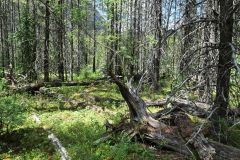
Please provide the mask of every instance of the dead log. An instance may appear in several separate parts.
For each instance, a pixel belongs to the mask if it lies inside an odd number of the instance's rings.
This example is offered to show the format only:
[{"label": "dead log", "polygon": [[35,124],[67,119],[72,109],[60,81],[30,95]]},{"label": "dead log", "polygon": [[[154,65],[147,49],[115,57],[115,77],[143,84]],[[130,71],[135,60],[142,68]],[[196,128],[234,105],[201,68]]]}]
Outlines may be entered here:
[{"label": "dead log", "polygon": [[169,102],[168,103],[167,99],[162,99],[164,100],[154,101],[146,101],[146,105],[149,106],[158,107],[162,107],[166,106]]},{"label": "dead log", "polygon": [[158,119],[170,114],[175,112],[182,111],[178,109],[180,108],[174,107],[172,108],[166,108],[155,113],[152,113],[151,115],[154,119]]},{"label": "dead log", "polygon": [[193,102],[188,100],[182,99],[173,99],[168,101],[164,100],[152,103],[157,105],[154,106],[159,106],[163,105],[162,107],[169,103],[171,104],[172,108],[166,108],[157,112],[152,114],[153,117],[156,118],[160,118],[161,116],[175,112],[180,112],[178,111],[185,112],[194,116],[196,116],[202,118],[206,118],[210,113],[211,106],[209,104],[198,102]]},{"label": "dead log", "polygon": [[15,86],[12,86],[10,87],[14,92],[21,93],[27,92],[30,93],[38,92],[41,87],[54,87],[71,86],[81,86],[96,85],[101,83],[100,81],[97,81],[93,82],[58,82],[60,83],[56,82],[48,82],[32,84],[27,84]]},{"label": "dead log", "polygon": [[41,87],[46,87],[46,88],[50,87],[54,87],[69,86],[82,86],[97,85],[102,83],[104,81],[101,81],[107,78],[100,78],[94,81],[84,82],[63,82],[59,81],[47,82],[34,83],[30,84],[19,84],[10,86],[10,87],[14,92],[18,93],[22,93],[26,92],[34,94],[36,92],[38,92]]},{"label": "dead log", "polygon": [[40,83],[36,84],[28,84],[20,86],[10,86],[10,90],[11,88],[14,92],[18,93],[22,93],[27,92],[33,94],[38,91],[39,91],[40,88],[44,86],[44,83]]},{"label": "dead log", "polygon": [[165,99],[156,101],[146,101],[146,105],[149,106],[163,107],[170,103],[174,106],[182,107],[183,109],[186,108],[190,107],[193,110],[207,111],[209,110],[211,106],[209,104],[200,102],[194,102],[189,100],[176,98],[175,99],[171,99],[169,100]]},{"label": "dead log", "polygon": [[[225,158],[230,160],[231,159],[239,159],[240,155],[240,150],[232,147],[225,146],[216,142],[211,141],[204,137],[203,133],[199,129],[196,133],[196,128],[189,123],[189,119],[185,117],[181,117],[177,121],[176,126],[169,126],[152,118],[146,111],[146,103],[130,88],[129,88],[123,83],[119,80],[117,78],[113,73],[110,73],[111,77],[118,86],[121,93],[128,105],[130,113],[131,122],[136,128],[141,135],[145,135],[144,138],[155,144],[162,146],[183,154],[187,156],[193,156],[197,158],[208,160],[216,159],[217,160]],[[182,100],[180,104],[173,103],[174,106],[178,105],[182,106]],[[221,150],[219,149],[219,145],[224,148]]]},{"label": "dead log", "polygon": [[[193,154],[189,146],[185,145],[187,143],[180,137],[176,135],[178,135],[176,131],[171,131],[175,129],[176,128],[168,128],[160,130],[155,129],[148,126],[146,126],[144,130],[143,128],[140,133],[144,134],[146,139],[151,142],[155,143],[155,144],[180,153],[183,154],[188,157],[193,155]],[[198,135],[194,141],[194,149],[196,149],[199,155],[200,152],[202,156],[206,155],[206,157],[204,158],[202,157],[201,159],[206,159],[225,160],[238,160],[240,156],[240,150],[230,146],[226,146],[226,145],[204,138],[204,141],[202,135]],[[206,143],[207,145],[208,146],[204,147],[203,147]],[[197,149],[195,148],[198,147]]]},{"label": "dead log", "polygon": [[239,160],[240,154],[240,153],[239,149],[235,148],[234,147],[225,145],[214,141],[208,140],[209,144],[213,146],[215,150],[215,152],[218,154],[215,154],[214,159],[219,160]]},{"label": "dead log", "polygon": [[84,86],[97,85],[103,83],[104,80],[108,80],[108,78],[106,77],[101,77],[103,78],[99,78],[95,80],[86,81],[78,82],[63,82],[59,80],[57,80],[50,82],[44,82],[45,86],[49,88],[50,87],[56,87],[67,86],[71,87],[69,86]]},{"label": "dead log", "polygon": [[[164,107],[168,104],[170,103],[172,106],[172,108],[166,108],[150,115],[154,116],[153,117],[158,119],[164,115],[169,114],[174,112],[178,112],[180,111],[185,112],[194,116],[196,116],[202,118],[206,118],[210,113],[211,109],[211,105],[205,103],[199,102],[194,102],[189,100],[183,99],[179,99],[180,98],[176,99],[168,100],[163,99],[165,100],[154,101],[156,102],[148,101],[146,102],[147,106]],[[228,108],[228,116],[231,117],[239,117],[240,115],[240,109],[236,108]]]},{"label": "dead log", "polygon": [[125,102],[124,100],[120,100],[112,98],[107,97],[103,97],[91,95],[89,95],[85,93],[81,95],[81,98],[83,98],[87,100],[92,102],[103,103],[105,102],[108,103],[120,104]]},{"label": "dead log", "polygon": [[19,83],[15,78],[13,75],[12,69],[10,69],[9,72],[5,72],[5,78],[8,82],[10,84],[13,86],[17,85]]},{"label": "dead log", "polygon": [[[188,157],[193,155],[198,158],[201,159],[230,160],[238,160],[240,156],[240,150],[236,148],[219,143],[206,138],[204,136],[201,132],[197,134],[196,133],[197,128],[192,125],[191,122],[186,122],[186,119],[182,118],[183,117],[179,118],[176,117],[176,126],[168,126],[165,128],[161,128],[157,129],[147,125],[141,128],[140,133],[144,135],[147,140],[165,148],[168,149],[178,152],[187,156]],[[194,155],[194,151],[196,151],[198,155]],[[190,141],[189,146],[186,142],[190,140]]]},{"label": "dead log", "polygon": [[182,99],[173,99],[175,100],[171,100],[171,102],[169,102],[173,105],[171,106],[177,107],[184,111],[185,111],[190,114],[193,115],[201,117],[207,117],[209,115],[211,107],[209,104],[198,102],[193,102],[188,100]]},{"label": "dead log", "polygon": [[85,82],[60,82],[54,81],[56,82],[46,82],[44,83],[46,87],[55,87],[70,86],[68,87],[73,86],[86,86],[93,85],[97,85],[103,82],[99,81]]},{"label": "dead log", "polygon": [[69,103],[71,106],[71,108],[75,108],[82,107],[84,108],[88,105],[84,102],[82,102],[72,99],[71,99],[67,97],[65,97],[65,96],[52,91],[48,88],[45,87],[41,87],[39,90],[40,93],[49,97],[55,98],[64,103]]},{"label": "dead log", "polygon": [[44,87],[42,87],[39,89],[39,93],[40,93],[49,97],[57,99],[61,102],[64,103],[69,103],[71,107],[69,109],[85,108],[94,110],[98,112],[105,112],[109,114],[110,115],[115,115],[116,113],[105,108],[102,108],[102,107],[87,103],[88,102],[84,102],[69,98],[64,96],[65,95],[59,94],[57,93],[52,91],[48,88]]}]

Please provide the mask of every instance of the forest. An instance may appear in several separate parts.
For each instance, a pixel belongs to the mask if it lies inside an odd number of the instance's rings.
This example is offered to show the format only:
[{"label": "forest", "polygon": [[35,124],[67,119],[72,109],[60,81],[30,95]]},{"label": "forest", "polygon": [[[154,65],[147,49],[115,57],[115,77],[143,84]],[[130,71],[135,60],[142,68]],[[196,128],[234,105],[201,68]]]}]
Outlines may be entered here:
[{"label": "forest", "polygon": [[240,160],[240,4],[240,0],[0,0],[0,159],[5,160],[183,160],[187,159],[206,160]]}]

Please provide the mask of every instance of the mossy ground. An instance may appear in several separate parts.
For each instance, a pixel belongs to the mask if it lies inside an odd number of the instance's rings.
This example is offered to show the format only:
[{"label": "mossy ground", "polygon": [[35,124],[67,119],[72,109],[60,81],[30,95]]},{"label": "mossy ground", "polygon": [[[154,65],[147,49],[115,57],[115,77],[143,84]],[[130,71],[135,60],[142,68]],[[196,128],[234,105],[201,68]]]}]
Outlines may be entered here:
[{"label": "mossy ground", "polygon": [[[153,147],[130,141],[124,133],[115,136],[108,141],[98,145],[93,145],[95,141],[102,137],[106,131],[104,124],[105,120],[109,120],[113,123],[118,123],[123,115],[127,115],[128,111],[127,105],[123,103],[117,105],[113,103],[104,102],[104,103],[89,102],[87,103],[106,108],[114,113],[114,116],[106,112],[100,112],[95,110],[79,108],[72,110],[67,103],[60,102],[59,100],[38,94],[34,95],[26,94],[13,95],[18,103],[28,108],[24,113],[26,118],[23,124],[18,126],[8,135],[4,135],[0,136],[0,159],[29,160],[43,160],[47,159],[54,160],[60,159],[60,157],[49,140],[46,131],[44,131],[43,127],[51,130],[60,140],[73,160],[148,160],[161,159],[165,160],[178,159],[182,159],[180,156],[172,152],[160,151]],[[87,101],[81,96],[84,94],[108,98],[113,98],[117,100],[123,100],[121,95],[118,90],[117,86],[111,83],[106,82],[98,85],[88,86],[65,87],[67,86],[51,88],[54,91],[67,97],[81,101]],[[150,88],[146,87],[141,95],[146,100],[157,100],[164,98],[170,91],[170,84],[164,84],[165,87],[161,92],[155,93],[151,92]],[[34,112],[40,117],[42,124],[40,125],[36,124],[32,118],[32,113]],[[228,132],[233,138],[235,142],[240,141],[238,136],[232,132]],[[147,109],[151,112],[159,110],[159,108],[151,107]],[[236,133],[239,132],[238,126],[231,129]]]},{"label": "mossy ground", "polygon": [[[55,151],[53,146],[48,139],[47,135],[43,128],[48,128],[58,137],[65,147],[73,160],[107,160],[139,159],[146,160],[157,159],[155,150],[138,143],[130,141],[124,134],[117,136],[106,142],[96,146],[93,145],[94,142],[103,136],[106,131],[104,124],[105,120],[109,120],[113,123],[118,123],[123,115],[124,115],[128,112],[127,105],[124,103],[117,105],[113,103],[103,102],[105,103],[87,102],[95,105],[106,108],[115,113],[115,116],[111,115],[106,112],[101,112],[89,109],[78,108],[74,110],[68,109],[69,104],[60,102],[56,99],[47,97],[39,94],[34,95],[26,94],[19,94],[15,95],[11,95],[16,97],[18,103],[23,105],[28,108],[25,114],[27,118],[25,119],[23,124],[18,126],[12,131],[10,135],[1,135],[0,159],[10,159],[29,160],[33,159],[37,160],[50,159],[60,159],[59,155]],[[103,83],[99,85],[81,87],[83,86],[69,87],[60,87],[52,88],[50,89],[67,97],[81,101],[87,101],[80,95],[85,94],[108,98],[109,97],[119,100],[123,100],[121,95],[118,90],[117,86],[109,83]],[[34,112],[40,117],[42,124],[40,125],[36,124],[32,118],[32,112]],[[165,156],[166,159],[169,156]]]}]

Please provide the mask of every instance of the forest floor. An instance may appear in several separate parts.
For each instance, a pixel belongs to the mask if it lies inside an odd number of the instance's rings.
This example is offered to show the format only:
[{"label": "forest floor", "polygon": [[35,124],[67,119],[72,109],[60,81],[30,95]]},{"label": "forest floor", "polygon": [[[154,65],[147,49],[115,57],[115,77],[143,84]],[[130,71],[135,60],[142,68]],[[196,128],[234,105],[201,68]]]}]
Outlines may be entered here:
[{"label": "forest floor", "polygon": [[[180,159],[185,159],[180,155],[173,152],[165,151],[160,148],[157,149],[150,145],[147,146],[140,143],[131,141],[126,135],[122,134],[118,135],[103,143],[94,146],[94,142],[103,136],[106,131],[104,124],[106,120],[107,120],[114,124],[118,123],[123,117],[128,115],[128,110],[127,106],[118,90],[117,86],[109,82],[104,82],[97,85],[68,87],[66,86],[49,88],[55,92],[63,95],[66,97],[80,101],[102,108],[102,110],[97,110],[78,107],[79,108],[72,108],[70,104],[58,100],[58,99],[49,97],[45,95],[39,94],[32,95],[27,93],[14,95],[18,104],[22,104],[28,108],[24,114],[26,117],[22,125],[17,126],[11,134],[0,136],[0,159],[9,160],[9,159],[30,160],[60,159],[60,155],[55,149],[48,138],[48,134],[45,130],[49,130],[57,136],[67,151],[72,160],[134,160],[138,159],[141,160],[161,159],[165,160]],[[146,100],[150,100],[163,99],[169,91],[170,87],[165,85],[167,87],[162,89],[161,93],[153,93],[146,88],[141,96]],[[86,99],[85,96],[96,96],[104,98],[110,98],[116,100],[116,102],[110,102],[106,101],[102,102],[91,101],[91,99]],[[37,124],[32,117],[33,112],[40,117],[41,124]],[[158,111],[159,108],[150,107],[147,111],[151,112]]]}]

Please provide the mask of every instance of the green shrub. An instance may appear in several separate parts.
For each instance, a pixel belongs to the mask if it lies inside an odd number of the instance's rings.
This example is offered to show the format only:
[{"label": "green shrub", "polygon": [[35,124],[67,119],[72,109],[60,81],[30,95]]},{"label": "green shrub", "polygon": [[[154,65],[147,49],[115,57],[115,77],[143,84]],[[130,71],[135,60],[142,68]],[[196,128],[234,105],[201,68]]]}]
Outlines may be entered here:
[{"label": "green shrub", "polygon": [[7,85],[7,81],[6,80],[2,78],[1,80],[0,78],[0,92],[4,92],[6,89]]},{"label": "green shrub", "polygon": [[229,144],[235,147],[240,148],[240,127],[239,125],[235,125],[237,126],[231,127],[229,128],[227,133],[227,137],[228,143]]},{"label": "green shrub", "polygon": [[82,69],[80,74],[77,78],[77,80],[81,80],[79,81],[84,80],[90,80],[88,79],[94,80],[98,78],[103,77],[103,73],[99,70],[98,70],[94,73],[93,73],[91,68],[87,67]]},{"label": "green shrub", "polygon": [[13,97],[1,97],[0,100],[0,133],[8,132],[6,133],[8,133],[18,125],[22,124],[24,119],[24,112],[25,110],[23,106],[18,104],[16,101],[16,97],[15,96]]},{"label": "green shrub", "polygon": [[130,140],[126,134],[121,134],[123,135],[119,135],[113,138],[113,140],[106,143],[101,144],[98,148],[96,152],[96,153],[100,160],[101,159],[105,159],[122,160],[124,159],[129,160],[133,159],[144,160],[152,160],[156,159],[156,158],[153,151],[147,148],[146,148],[142,145],[134,142]]}]

